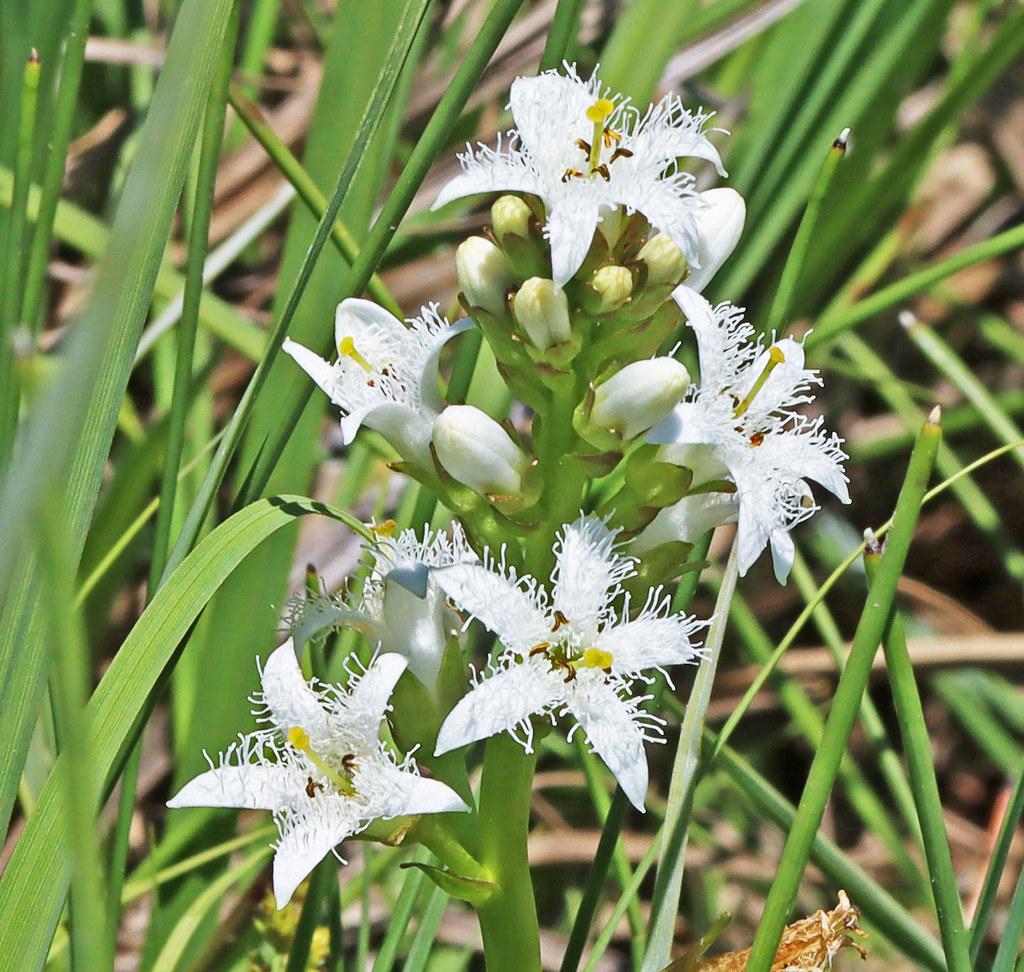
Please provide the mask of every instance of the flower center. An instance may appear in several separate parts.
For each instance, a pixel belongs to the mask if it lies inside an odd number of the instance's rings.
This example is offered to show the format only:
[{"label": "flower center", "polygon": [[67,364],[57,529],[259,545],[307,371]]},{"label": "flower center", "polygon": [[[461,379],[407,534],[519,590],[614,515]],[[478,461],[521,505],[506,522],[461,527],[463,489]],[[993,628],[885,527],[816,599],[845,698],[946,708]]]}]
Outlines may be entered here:
[{"label": "flower center", "polygon": [[[594,125],[590,143],[583,139],[579,139],[576,144],[587,157],[587,171],[569,167],[563,174],[562,183],[574,178],[592,178],[598,174],[606,181],[610,180],[609,166],[619,158],[632,156],[632,151],[618,146],[622,135],[610,127],[608,122],[615,110],[614,101],[601,97],[586,109],[586,118]],[[615,147],[607,163],[601,161],[602,150]]]},{"label": "flower center", "polygon": [[345,336],[340,342],[338,346],[339,355],[351,359],[367,372],[373,372],[374,368],[366,358],[360,353],[355,344],[354,339],[350,336]]},{"label": "flower center", "polygon": [[[342,758],[342,766],[340,771],[316,753],[312,746],[308,733],[301,726],[292,726],[287,733],[287,741],[296,750],[303,753],[316,768],[345,796],[353,796],[356,792],[352,778],[355,762],[354,755],[348,754]],[[311,779],[306,788],[307,795],[314,796],[316,789],[315,785]]]},{"label": "flower center", "polygon": [[531,648],[530,657],[544,655],[552,671],[565,670],[565,683],[570,683],[576,679],[578,668],[596,668],[610,675],[613,657],[611,652],[594,647],[587,648],[580,654],[565,642],[542,642]]},{"label": "flower center", "polygon": [[[732,418],[737,419],[744,415],[776,367],[785,361],[785,356],[781,349],[776,346],[772,346],[769,352],[768,360],[763,369],[746,395],[735,407]],[[752,444],[759,445],[759,442]]]}]

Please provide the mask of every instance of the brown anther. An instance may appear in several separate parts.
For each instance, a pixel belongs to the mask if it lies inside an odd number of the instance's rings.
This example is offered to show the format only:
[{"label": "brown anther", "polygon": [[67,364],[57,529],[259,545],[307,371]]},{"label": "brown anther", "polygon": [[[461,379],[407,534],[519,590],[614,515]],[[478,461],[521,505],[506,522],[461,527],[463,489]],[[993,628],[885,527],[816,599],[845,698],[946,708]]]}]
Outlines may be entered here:
[{"label": "brown anther", "polygon": [[555,622],[551,629],[552,632],[557,632],[561,627],[570,624],[569,620],[561,610],[556,609],[554,612],[554,618]]},{"label": "brown anther", "polygon": [[591,150],[591,144],[581,138],[576,140],[576,146],[579,148],[589,157]]},{"label": "brown anther", "polygon": [[306,795],[311,799],[316,796],[317,791],[324,791],[324,785],[318,781],[314,781],[312,777],[307,777],[307,782],[305,788]]},{"label": "brown anther", "polygon": [[604,147],[609,148],[614,144],[618,144],[621,139],[621,134],[607,127],[603,129],[602,138]]},{"label": "brown anther", "polygon": [[529,653],[530,657],[533,657],[537,655],[546,653],[550,647],[550,642],[542,642],[532,648]]},{"label": "brown anther", "polygon": [[610,181],[610,173],[608,168],[606,164],[602,163],[596,167],[595,172],[600,175],[606,182]]},{"label": "brown anther", "polygon": [[634,153],[629,149],[617,147],[609,159],[609,165],[620,158],[628,158],[633,157]]},{"label": "brown anther", "polygon": [[343,769],[347,774],[351,774],[356,766],[356,761],[355,754],[344,754],[341,761]]},{"label": "brown anther", "polygon": [[580,170],[569,168],[562,174],[561,181],[566,184],[571,178],[579,178],[583,176],[583,174]]},{"label": "brown anther", "polygon": [[602,669],[602,672],[607,675],[611,675],[612,674],[612,670],[611,666],[609,666]]},{"label": "brown anther", "polygon": [[575,680],[577,676],[576,668],[570,662],[565,662],[564,665],[567,673],[564,680],[564,684],[569,684]]},{"label": "brown anther", "polygon": [[751,446],[756,447],[761,446],[764,441],[764,434],[760,432],[756,432],[750,436],[750,442]]}]

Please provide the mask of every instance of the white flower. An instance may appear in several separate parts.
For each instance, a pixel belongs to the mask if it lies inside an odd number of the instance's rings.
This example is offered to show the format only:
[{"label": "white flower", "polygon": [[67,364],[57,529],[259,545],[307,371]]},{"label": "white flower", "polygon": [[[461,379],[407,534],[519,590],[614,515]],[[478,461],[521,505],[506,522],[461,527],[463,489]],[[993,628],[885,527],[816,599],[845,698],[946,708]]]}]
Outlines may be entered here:
[{"label": "white flower", "polygon": [[437,755],[504,731],[515,732],[527,751],[532,751],[532,716],[571,715],[614,775],[633,804],[642,810],[649,776],[642,742],[658,738],[660,721],[640,708],[644,698],[633,697],[630,680],[646,670],[694,661],[699,654],[690,637],[700,625],[691,618],[669,612],[669,600],[659,588],[650,592],[643,610],[630,622],[628,597],[623,597],[620,610],[612,606],[622,593],[621,583],[634,574],[633,559],[616,552],[615,533],[592,514],[564,527],[555,548],[556,560],[550,597],[537,581],[486,555],[484,565],[459,565],[435,571],[436,582],[458,606],[495,633],[505,646],[498,660],[453,709],[438,733]]},{"label": "white flower", "polygon": [[467,318],[451,325],[438,313],[436,304],[423,307],[419,318],[410,319],[407,326],[378,305],[364,299],[348,298],[338,305],[335,321],[335,344],[340,357],[332,364],[298,343],[286,338],[282,347],[344,413],[340,424],[344,443],[350,444],[363,423],[381,433],[405,458],[430,468],[429,445],[432,422],[443,406],[437,390],[438,356],[446,341],[473,325]]},{"label": "white flower", "polygon": [[595,230],[605,211],[621,206],[644,214],[653,226],[669,235],[695,267],[700,263],[700,245],[694,221],[701,202],[692,187],[694,177],[676,167],[679,157],[696,157],[711,161],[724,176],[719,153],[703,132],[709,113],[689,113],[676,95],[668,95],[642,114],[633,106],[603,89],[596,75],[583,82],[573,65],[565,64],[565,75],[552,70],[530,78],[517,78],[511,86],[510,105],[516,128],[492,148],[480,144],[460,156],[463,172],[446,185],[434,204],[435,208],[472,193],[508,190],[535,194],[542,199],[548,212],[545,234],[550,241],[553,277],[560,288],[573,276],[588,252]]},{"label": "white flower", "polygon": [[[693,469],[693,487],[725,478],[736,491],[732,500],[708,492],[705,509],[697,509],[701,499],[691,496],[682,501],[686,509],[663,511],[647,530],[667,539],[674,517],[678,529],[692,533],[674,539],[696,540],[695,529],[738,517],[738,562],[741,576],[770,543],[776,576],[783,583],[792,567],[794,548],[788,531],[817,511],[806,479],[819,483],[847,504],[849,499],[840,437],[826,432],[821,418],[812,419],[794,410],[814,399],[808,390],[822,382],[816,371],[805,369],[803,345],[787,337],[765,347],[739,309],[726,302],[715,307],[685,285],[673,293],[697,337],[701,372],[699,389],[691,385],[685,401],[649,434],[648,441],[662,445],[660,459]],[[639,550],[654,544],[642,533]]]},{"label": "white flower", "polygon": [[258,809],[273,811],[280,833],[274,861],[274,889],[278,908],[283,907],[316,864],[341,841],[363,830],[375,819],[409,815],[468,810],[462,800],[443,782],[422,778],[409,755],[399,764],[378,735],[394,685],[406,667],[406,659],[394,654],[381,655],[366,671],[353,670],[352,662],[346,664],[351,677],[346,691],[303,679],[291,640],[269,656],[261,672],[262,695],[253,700],[262,707],[261,719],[268,727],[242,736],[221,757],[218,765],[187,783],[167,805],[173,808],[195,806]]},{"label": "white flower", "polygon": [[434,690],[448,635],[459,627],[459,622],[433,578],[433,569],[479,560],[470,547],[460,524],[455,522],[450,536],[446,532],[425,530],[421,540],[413,529],[402,530],[397,536],[381,535],[369,549],[373,557],[373,567],[363,586],[358,607],[352,608],[343,597],[328,596],[299,601],[292,616],[293,636],[300,647],[320,630],[348,626],[360,630],[379,651],[399,653],[408,659],[409,669],[430,691]]}]

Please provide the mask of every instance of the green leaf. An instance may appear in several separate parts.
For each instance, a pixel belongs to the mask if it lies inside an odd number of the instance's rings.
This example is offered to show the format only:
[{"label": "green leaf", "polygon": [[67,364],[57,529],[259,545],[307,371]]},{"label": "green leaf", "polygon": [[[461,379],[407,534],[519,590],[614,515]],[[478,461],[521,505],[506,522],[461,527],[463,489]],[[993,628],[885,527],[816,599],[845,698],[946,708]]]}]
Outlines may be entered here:
[{"label": "green leaf", "polygon": [[493,883],[460,875],[447,869],[416,861],[402,864],[402,868],[416,868],[422,871],[436,886],[449,895],[477,907],[487,901],[496,889]]},{"label": "green leaf", "polygon": [[[283,496],[258,501],[231,517],[205,538],[164,584],[126,639],[90,700],[88,711],[96,773],[106,791],[133,739],[138,725],[176,658],[179,644],[211,598],[229,576],[260,543],[301,516],[318,513],[343,522],[369,540],[373,535],[352,516],[301,496]],[[28,969],[41,967],[66,894],[69,866],[67,834],[63,827],[62,798],[67,772],[65,761],[58,760],[41,794],[36,810],[23,832],[0,883],[0,927],[4,928],[0,968]]]}]

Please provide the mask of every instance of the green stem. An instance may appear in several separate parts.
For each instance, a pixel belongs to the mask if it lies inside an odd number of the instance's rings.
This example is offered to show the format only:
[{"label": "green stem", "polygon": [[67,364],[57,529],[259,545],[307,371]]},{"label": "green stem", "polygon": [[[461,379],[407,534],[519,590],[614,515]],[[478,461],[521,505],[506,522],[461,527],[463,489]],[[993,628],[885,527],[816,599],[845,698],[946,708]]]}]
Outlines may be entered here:
[{"label": "green stem", "polygon": [[[930,738],[900,615],[894,609],[883,640],[888,672],[919,819],[930,880],[934,893],[936,914],[950,972],[971,972],[973,967],[969,954],[962,909],[946,832],[942,804],[933,762]],[[880,546],[869,542],[864,559],[867,576],[871,583],[877,575],[882,555]]]},{"label": "green stem", "polygon": [[651,906],[647,947],[641,972],[657,972],[669,963],[680,898],[693,797],[700,763],[702,730],[729,616],[729,608],[735,591],[738,575],[737,547],[734,542],[722,577],[711,625],[705,643],[705,654],[695,678],[683,720],[670,783],[667,809],[662,829],[662,841]]},{"label": "green stem", "polygon": [[908,471],[897,503],[887,549],[869,593],[854,636],[850,654],[836,690],[821,741],[810,770],[804,792],[785,845],[778,870],[767,897],[748,963],[748,972],[768,972],[774,961],[779,942],[799,886],[869,678],[872,661],[887,625],[897,586],[910,545],[941,436],[940,413],[936,408],[922,428],[910,460]]},{"label": "green stem", "polygon": [[533,775],[537,758],[535,753],[527,754],[509,734],[503,733],[493,737],[486,743],[479,805],[480,861],[497,887],[495,893],[477,909],[484,946],[485,961],[488,972],[540,972],[539,928],[527,853]]},{"label": "green stem", "polygon": [[583,0],[558,0],[558,4],[552,19],[539,67],[540,72],[560,67],[563,59],[570,59],[575,42],[579,21],[583,6]]}]

